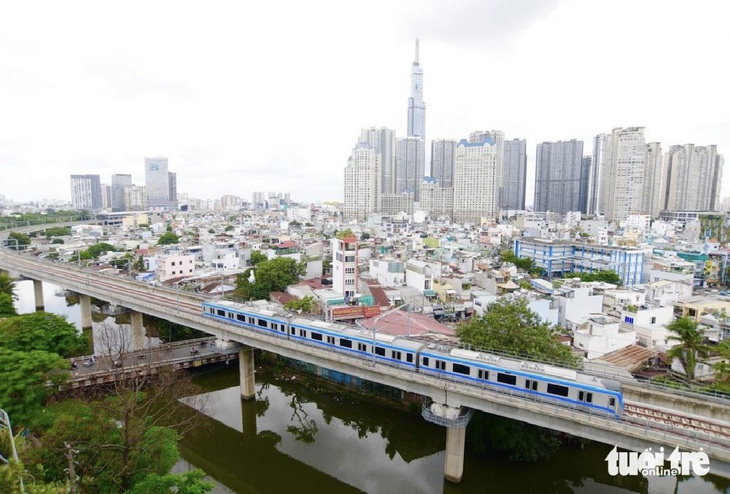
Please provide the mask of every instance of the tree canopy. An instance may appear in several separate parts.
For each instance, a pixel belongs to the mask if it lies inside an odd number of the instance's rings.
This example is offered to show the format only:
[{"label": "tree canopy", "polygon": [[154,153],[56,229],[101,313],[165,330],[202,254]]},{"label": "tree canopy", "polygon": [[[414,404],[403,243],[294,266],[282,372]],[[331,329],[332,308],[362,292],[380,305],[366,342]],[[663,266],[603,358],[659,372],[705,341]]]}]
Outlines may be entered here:
[{"label": "tree canopy", "polygon": [[309,314],[313,313],[316,307],[316,302],[312,296],[306,296],[301,299],[296,299],[285,303],[284,306],[287,310],[294,312],[298,312],[300,311]]},{"label": "tree canopy", "polygon": [[[268,261],[263,261],[257,264],[255,269],[249,269],[237,276],[237,292],[239,296],[246,300],[254,300],[267,299],[271,291],[284,291],[288,285],[298,282],[300,278],[306,271],[306,265],[298,262],[295,259],[283,257],[278,257]],[[249,280],[252,270],[254,279],[253,283]]]},{"label": "tree canopy", "polygon": [[608,270],[601,271],[597,271],[592,273],[575,273],[572,275],[574,276],[578,274],[581,280],[581,281],[588,282],[595,281],[613,284],[618,286],[622,285],[620,276],[616,272]]},{"label": "tree canopy", "polygon": [[678,319],[666,326],[670,334],[667,338],[667,340],[680,342],[666,353],[672,359],[679,359],[684,369],[686,378],[688,382],[694,379],[695,368],[699,357],[706,357],[709,352],[709,348],[705,343],[704,329],[691,317],[685,316]]},{"label": "tree canopy", "polygon": [[157,245],[167,245],[176,244],[179,242],[179,238],[176,234],[171,231],[168,231],[159,237]]},{"label": "tree canopy", "polygon": [[534,260],[530,258],[518,258],[512,250],[506,249],[500,252],[500,257],[503,262],[509,262],[513,264],[518,268],[528,272],[535,271]]},{"label": "tree canopy", "polygon": [[4,318],[8,317],[17,316],[17,312],[15,308],[13,298],[9,295],[5,293],[0,293],[0,318]]},{"label": "tree canopy", "polygon": [[38,413],[49,393],[46,383],[49,379],[55,382],[63,382],[69,374],[61,371],[68,370],[68,362],[55,353],[35,350],[26,352],[0,347],[0,369],[2,369],[2,379],[0,379],[0,407],[6,410],[16,424],[26,424]]},{"label": "tree canopy", "polygon": [[6,294],[15,299],[14,287],[15,289],[15,283],[13,279],[9,275],[5,273],[0,273],[0,293]]},{"label": "tree canopy", "polygon": [[261,252],[257,250],[252,250],[250,258],[251,265],[254,266],[258,265],[260,263],[268,260],[267,256]]},{"label": "tree canopy", "polygon": [[[16,232],[12,232],[8,235],[9,239],[13,239],[17,240],[18,246],[26,246],[31,244],[31,238],[27,235],[20,233]],[[6,244],[11,248],[16,248],[15,242],[10,241]]]},{"label": "tree canopy", "polygon": [[102,253],[107,252],[115,252],[118,250],[113,245],[103,242],[95,244],[84,250],[80,252],[80,258],[84,260],[97,259]]},{"label": "tree canopy", "polygon": [[86,351],[86,339],[78,333],[77,328],[63,317],[48,312],[35,312],[33,313],[7,318],[0,321],[0,346],[14,351],[30,351],[37,350],[55,353],[64,357],[73,356]]},{"label": "tree canopy", "polygon": [[457,329],[457,335],[461,341],[479,348],[490,349],[506,352],[511,352],[531,358],[554,361],[568,365],[575,365],[578,361],[572,354],[570,348],[560,343],[556,337],[556,331],[537,314],[529,309],[524,298],[511,301],[500,299],[488,306],[483,316],[474,318],[459,325]]}]

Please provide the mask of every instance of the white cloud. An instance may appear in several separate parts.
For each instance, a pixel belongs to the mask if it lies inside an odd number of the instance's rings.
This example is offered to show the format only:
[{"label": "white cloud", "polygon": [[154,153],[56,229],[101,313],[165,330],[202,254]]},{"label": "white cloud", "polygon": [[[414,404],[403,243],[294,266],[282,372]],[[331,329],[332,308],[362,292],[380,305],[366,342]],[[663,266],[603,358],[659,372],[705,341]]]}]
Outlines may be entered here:
[{"label": "white cloud", "polygon": [[347,2],[126,2],[117,6],[96,2],[18,2],[4,6],[0,21],[0,193],[17,200],[47,197],[69,198],[69,174],[98,172],[107,184],[112,173],[131,173],[135,182],[142,185],[144,156],[166,156],[178,177],[178,191],[204,198],[236,193],[248,197],[253,190],[290,191],[295,200],[307,201],[342,198],[342,169],[362,126],[388,126],[404,134],[413,38],[420,35],[428,136],[462,138],[475,129],[503,129],[509,138],[527,138],[532,168],[535,144],[545,140],[583,139],[588,154],[592,136],[619,126],[646,126],[647,139],[669,144],[717,144],[723,154],[730,148],[730,107],[724,86],[729,63],[724,51],[730,44],[730,33],[724,27],[730,8],[725,2],[611,1],[407,1],[395,3],[378,0],[362,4]]}]

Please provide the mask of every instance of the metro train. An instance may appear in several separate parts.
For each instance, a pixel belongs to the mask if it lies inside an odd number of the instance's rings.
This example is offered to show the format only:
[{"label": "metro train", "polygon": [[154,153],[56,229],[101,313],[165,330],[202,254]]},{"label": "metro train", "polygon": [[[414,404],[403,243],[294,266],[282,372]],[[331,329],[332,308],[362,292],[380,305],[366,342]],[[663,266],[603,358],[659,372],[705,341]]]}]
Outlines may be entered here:
[{"label": "metro train", "polygon": [[592,376],[570,369],[475,351],[448,347],[441,345],[376,333],[350,325],[333,323],[272,311],[268,305],[244,304],[228,301],[215,301],[202,303],[203,316],[255,330],[277,335],[284,338],[376,360],[413,371],[523,395],[602,415],[620,418],[623,413],[621,384],[616,381]]}]

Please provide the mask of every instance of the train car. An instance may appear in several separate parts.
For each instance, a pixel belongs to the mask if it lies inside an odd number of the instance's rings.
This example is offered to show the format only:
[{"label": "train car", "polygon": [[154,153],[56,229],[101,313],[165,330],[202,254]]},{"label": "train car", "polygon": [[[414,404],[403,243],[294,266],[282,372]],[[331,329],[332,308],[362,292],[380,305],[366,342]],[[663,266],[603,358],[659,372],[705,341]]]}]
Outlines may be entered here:
[{"label": "train car", "polygon": [[264,331],[306,344],[312,344],[356,355],[407,368],[416,369],[417,355],[424,343],[407,340],[402,340],[389,335],[377,334],[346,324],[340,324],[294,316],[283,312],[276,312],[263,305],[250,305],[227,301],[203,302],[203,315],[239,325],[251,329]]},{"label": "train car", "polygon": [[481,386],[487,386],[507,392],[520,394],[539,400],[548,401],[565,406],[582,408],[590,412],[620,418],[623,412],[623,403],[620,383],[609,379],[604,379],[580,373],[575,370],[462,349],[453,349],[431,344],[424,348],[419,355],[419,372],[434,374],[450,378],[468,381]]},{"label": "train car", "polygon": [[575,370],[484,353],[432,344],[371,332],[363,328],[301,317],[274,310],[266,303],[242,304],[229,301],[203,302],[203,315],[253,330],[262,331],[305,344],[314,345],[431,375],[467,382],[558,404],[618,418],[624,413],[620,382],[582,374]]}]

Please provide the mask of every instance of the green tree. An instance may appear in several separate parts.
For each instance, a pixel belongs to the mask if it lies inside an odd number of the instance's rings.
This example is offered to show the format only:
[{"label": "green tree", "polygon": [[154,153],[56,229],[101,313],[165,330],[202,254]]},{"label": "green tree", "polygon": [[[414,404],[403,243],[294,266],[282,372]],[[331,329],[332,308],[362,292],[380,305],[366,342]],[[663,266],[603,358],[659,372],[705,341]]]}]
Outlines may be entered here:
[{"label": "green tree", "polygon": [[585,282],[595,281],[613,284],[619,286],[621,285],[621,279],[619,275],[613,271],[604,270],[602,271],[598,271],[591,273],[579,273],[580,279]]},{"label": "green tree", "polygon": [[343,239],[348,236],[353,235],[352,229],[348,228],[347,229],[340,231],[336,231],[336,232],[334,236],[339,239]]},{"label": "green tree", "polygon": [[371,237],[370,233],[366,232],[363,232],[360,239],[362,240],[366,240],[371,238]]},{"label": "green tree", "polygon": [[692,317],[685,316],[678,319],[666,326],[671,334],[667,338],[667,340],[680,342],[666,353],[671,359],[679,359],[685,372],[687,382],[691,382],[694,378],[694,374],[698,358],[706,357],[709,352],[709,348],[705,343],[704,329],[698,325]]},{"label": "green tree", "polygon": [[225,227],[224,231],[228,232],[234,230],[234,226],[230,225],[229,225]]},{"label": "green tree", "polygon": [[53,227],[45,230],[44,232],[46,237],[50,239],[52,237],[68,236],[72,234],[72,231],[70,227]]},{"label": "green tree", "polygon": [[531,272],[535,271],[535,266],[533,258],[518,258],[512,250],[506,249],[500,252],[500,257],[503,262],[508,262],[513,264],[517,267],[527,272]]},{"label": "green tree", "polygon": [[714,364],[716,388],[726,392],[730,390],[730,341],[724,340],[717,345],[716,350],[717,354],[724,360]]},{"label": "green tree", "polygon": [[[280,257],[267,261],[261,262],[256,266],[255,270],[249,269],[237,276],[237,294],[246,300],[254,300],[267,299],[271,291],[284,291],[288,285],[298,282],[300,278],[306,271],[306,265],[290,258]],[[249,279],[253,270],[255,279],[253,284]]]},{"label": "green tree", "polygon": [[305,296],[304,298],[292,300],[284,304],[284,307],[289,311],[294,312],[298,312],[300,311],[304,313],[311,314],[315,311],[316,305],[314,298],[311,296]]},{"label": "green tree", "polygon": [[133,265],[133,269],[138,272],[140,272],[144,270],[145,269],[145,265],[144,258],[141,254],[134,263]]},{"label": "green tree", "polygon": [[0,347],[0,369],[2,369],[2,379],[0,379],[0,407],[6,410],[13,419],[14,423],[21,425],[25,424],[39,412],[51,389],[46,387],[47,380],[60,384],[68,378],[68,362],[55,353],[36,351],[23,352]]},{"label": "green tree", "polygon": [[539,315],[529,309],[524,299],[519,299],[512,301],[501,299],[489,305],[483,316],[474,318],[457,326],[457,335],[461,341],[479,348],[510,352],[530,358],[553,361],[572,366],[577,363],[577,359],[572,354],[570,348],[560,343],[556,337],[557,331],[541,319]]},{"label": "green tree", "polygon": [[[27,235],[20,233],[16,232],[12,232],[8,235],[9,239],[13,239],[17,240],[17,245],[21,249],[25,246],[30,245],[32,239]],[[16,248],[15,242],[10,241],[6,244],[11,248]]]},{"label": "green tree", "polygon": [[103,242],[95,244],[84,250],[80,252],[80,258],[83,260],[97,259],[101,255],[106,252],[116,252],[117,250],[113,245]]},{"label": "green tree", "polygon": [[157,245],[166,245],[177,244],[179,241],[179,237],[171,231],[169,231],[160,236],[158,240]]},{"label": "green tree", "polygon": [[0,293],[6,294],[12,297],[12,298],[16,298],[14,291],[15,287],[15,283],[13,279],[9,275],[5,273],[0,273]]},{"label": "green tree", "polygon": [[17,312],[15,308],[13,298],[9,295],[5,293],[0,293],[0,318],[3,318],[17,316]]},{"label": "green tree", "polygon": [[264,262],[268,260],[267,256],[260,251],[258,250],[252,250],[250,258],[251,265],[254,266],[258,265],[259,263]]},{"label": "green tree", "polygon": [[41,311],[3,319],[0,323],[0,346],[14,351],[31,351],[36,350],[55,353],[64,357],[74,356],[86,349],[86,339],[79,334],[75,326],[67,321],[64,317]]},{"label": "green tree", "polygon": [[[66,494],[70,491],[68,485],[59,485],[59,483],[53,483],[49,484],[37,481],[25,468],[23,464],[12,461],[7,465],[0,465],[0,492],[10,494],[20,493],[31,494]],[[23,481],[23,489],[20,483],[21,477]]]},{"label": "green tree", "polygon": [[211,491],[215,486],[212,482],[207,482],[203,480],[205,473],[198,469],[178,474],[173,474],[169,473],[164,475],[150,474],[132,488],[127,494],[153,494],[164,493],[191,494],[204,494]]}]

